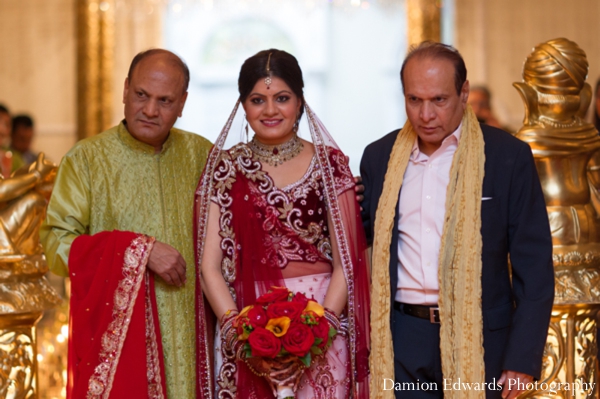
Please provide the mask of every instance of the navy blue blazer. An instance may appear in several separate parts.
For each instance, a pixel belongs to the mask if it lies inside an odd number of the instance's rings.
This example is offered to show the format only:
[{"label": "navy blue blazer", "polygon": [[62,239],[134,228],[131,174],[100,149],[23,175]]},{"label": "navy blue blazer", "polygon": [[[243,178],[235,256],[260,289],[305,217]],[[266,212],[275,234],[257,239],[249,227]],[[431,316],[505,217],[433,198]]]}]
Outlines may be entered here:
[{"label": "navy blue blazer", "polygon": [[[487,382],[500,378],[501,370],[511,370],[528,374],[540,378],[542,357],[547,335],[554,295],[554,275],[552,259],[552,243],[547,211],[537,172],[529,145],[501,130],[481,124],[485,145],[485,171],[482,196],[492,198],[482,202],[481,210],[482,256],[482,296],[484,355]],[[367,238],[371,243],[376,212],[391,151],[399,131],[398,129],[366,147],[361,162],[361,173],[365,189],[362,215]],[[391,299],[393,303],[397,285],[398,247],[398,210],[396,213],[390,251]]]}]

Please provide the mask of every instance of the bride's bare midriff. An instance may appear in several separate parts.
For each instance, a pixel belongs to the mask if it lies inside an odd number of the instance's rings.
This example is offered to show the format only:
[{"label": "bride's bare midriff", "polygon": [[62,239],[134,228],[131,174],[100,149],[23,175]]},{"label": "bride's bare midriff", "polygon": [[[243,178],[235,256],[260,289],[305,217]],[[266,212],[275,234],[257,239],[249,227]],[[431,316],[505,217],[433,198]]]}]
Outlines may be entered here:
[{"label": "bride's bare midriff", "polygon": [[315,274],[330,273],[332,272],[332,267],[331,263],[325,262],[320,262],[312,263],[304,262],[290,261],[286,267],[282,270],[282,274],[283,278],[291,278],[311,275]]}]

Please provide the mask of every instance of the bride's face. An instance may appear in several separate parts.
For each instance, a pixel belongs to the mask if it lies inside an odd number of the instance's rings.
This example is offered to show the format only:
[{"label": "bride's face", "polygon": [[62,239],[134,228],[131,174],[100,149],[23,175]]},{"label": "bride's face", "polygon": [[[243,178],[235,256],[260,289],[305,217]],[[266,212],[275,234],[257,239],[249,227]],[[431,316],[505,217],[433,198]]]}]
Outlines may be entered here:
[{"label": "bride's face", "polygon": [[277,77],[272,77],[271,85],[267,86],[264,79],[259,79],[256,83],[252,91],[243,104],[247,120],[259,141],[265,144],[272,145],[280,144],[290,140],[294,133],[292,129],[299,113],[301,103],[299,99],[285,82],[285,81]]}]

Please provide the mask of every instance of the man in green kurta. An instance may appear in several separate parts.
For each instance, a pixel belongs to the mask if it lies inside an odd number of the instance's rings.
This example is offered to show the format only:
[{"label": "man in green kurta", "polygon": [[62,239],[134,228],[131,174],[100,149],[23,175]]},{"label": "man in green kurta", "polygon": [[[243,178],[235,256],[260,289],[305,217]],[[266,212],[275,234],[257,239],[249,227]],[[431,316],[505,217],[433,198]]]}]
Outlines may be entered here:
[{"label": "man in green kurta", "polygon": [[51,270],[59,275],[68,276],[68,259],[72,242],[80,235],[116,230],[130,231],[154,237],[156,241],[149,257],[147,268],[154,272],[156,297],[162,340],[168,398],[194,398],[196,394],[195,359],[195,278],[193,244],[193,208],[194,192],[211,146],[210,142],[199,136],[172,127],[181,114],[187,95],[189,72],[183,62],[175,55],[165,50],[150,50],[135,56],[124,87],[125,120],[118,125],[96,136],[80,141],[68,153],[61,162],[46,219],[41,231],[41,238]]}]

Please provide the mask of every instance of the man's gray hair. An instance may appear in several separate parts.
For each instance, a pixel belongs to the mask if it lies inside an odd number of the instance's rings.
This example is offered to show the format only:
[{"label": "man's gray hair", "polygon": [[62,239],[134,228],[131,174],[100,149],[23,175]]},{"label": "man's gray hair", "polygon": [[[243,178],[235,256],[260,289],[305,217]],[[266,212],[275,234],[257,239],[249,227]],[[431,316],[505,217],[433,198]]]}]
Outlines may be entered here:
[{"label": "man's gray hair", "polygon": [[402,85],[404,91],[404,77],[403,75],[405,67],[408,61],[413,58],[444,59],[450,61],[454,65],[455,71],[455,87],[458,95],[459,95],[467,78],[467,70],[463,59],[459,52],[452,46],[437,42],[431,41],[424,41],[419,44],[411,46],[401,68],[400,74]]},{"label": "man's gray hair", "polygon": [[158,54],[168,54],[172,56],[172,60],[181,70],[182,74],[184,78],[183,93],[187,92],[189,84],[190,78],[190,74],[189,69],[185,62],[177,55],[167,50],[163,49],[153,48],[139,53],[134,57],[130,65],[127,77],[130,81],[134,70],[137,65],[144,59],[150,56]]}]

